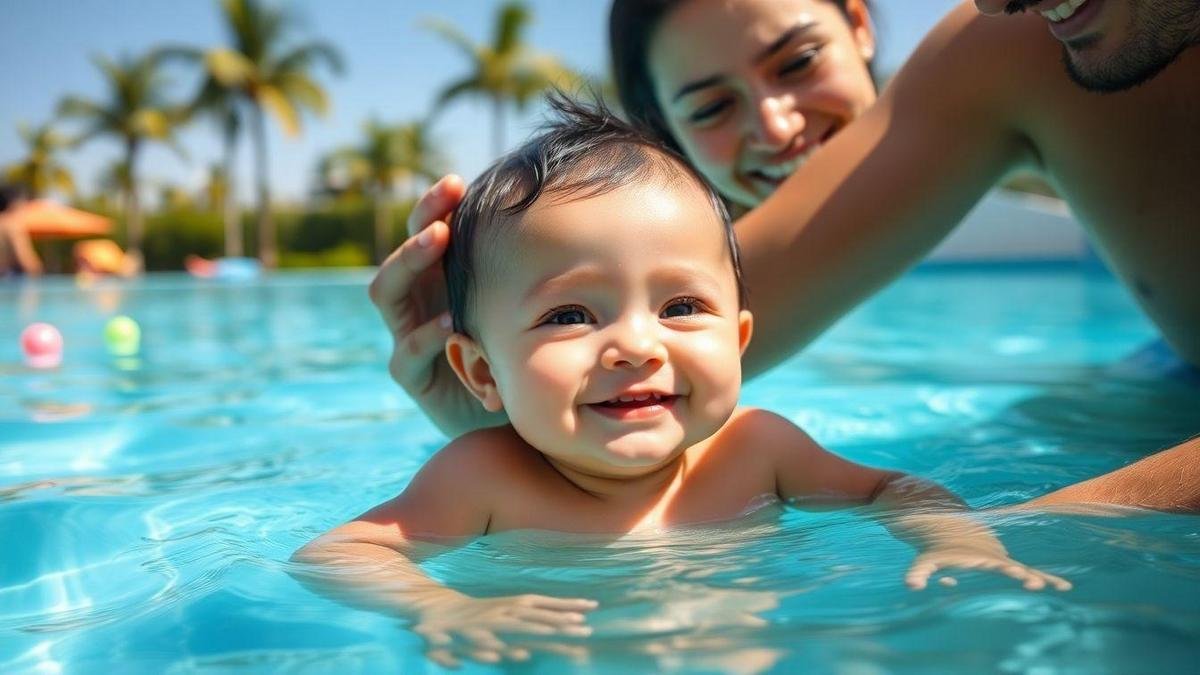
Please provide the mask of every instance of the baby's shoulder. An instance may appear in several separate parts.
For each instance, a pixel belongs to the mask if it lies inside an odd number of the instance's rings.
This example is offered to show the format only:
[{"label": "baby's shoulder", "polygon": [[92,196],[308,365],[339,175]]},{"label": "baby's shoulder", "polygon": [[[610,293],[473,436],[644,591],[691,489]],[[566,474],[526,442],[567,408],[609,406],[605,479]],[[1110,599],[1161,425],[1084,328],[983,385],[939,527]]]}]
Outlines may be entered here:
[{"label": "baby's shoulder", "polygon": [[758,408],[739,406],[731,416],[729,420],[722,428],[721,433],[732,435],[742,438],[759,438],[782,434],[792,434],[805,435],[801,428],[782,415]]},{"label": "baby's shoulder", "polygon": [[738,407],[728,421],[721,429],[714,440],[714,445],[744,454],[748,450],[763,455],[792,448],[797,444],[812,443],[811,438],[796,424],[782,415],[765,410],[749,407]]},{"label": "baby's shoulder", "polygon": [[536,452],[508,425],[471,431],[454,439],[431,457],[422,470],[446,476],[460,482],[475,479],[491,483],[526,472],[537,464]]}]

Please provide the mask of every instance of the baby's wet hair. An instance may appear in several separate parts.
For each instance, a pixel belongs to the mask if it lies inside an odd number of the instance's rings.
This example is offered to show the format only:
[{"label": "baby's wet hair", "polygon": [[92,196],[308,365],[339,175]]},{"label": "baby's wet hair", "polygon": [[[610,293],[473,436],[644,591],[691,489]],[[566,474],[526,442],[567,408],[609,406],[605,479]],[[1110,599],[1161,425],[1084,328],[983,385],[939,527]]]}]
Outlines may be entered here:
[{"label": "baby's wet hair", "polygon": [[625,186],[656,180],[670,186],[691,182],[702,190],[724,229],[742,307],[747,305],[738,249],[729,214],[717,191],[680,155],[650,135],[624,122],[598,98],[592,103],[583,103],[557,91],[546,97],[553,114],[534,137],[493,164],[471,184],[452,217],[450,243],[443,261],[454,331],[471,336],[469,320],[481,275],[481,265],[497,274],[502,261],[483,260],[480,252],[539,199],[553,199],[560,203],[600,196]]}]

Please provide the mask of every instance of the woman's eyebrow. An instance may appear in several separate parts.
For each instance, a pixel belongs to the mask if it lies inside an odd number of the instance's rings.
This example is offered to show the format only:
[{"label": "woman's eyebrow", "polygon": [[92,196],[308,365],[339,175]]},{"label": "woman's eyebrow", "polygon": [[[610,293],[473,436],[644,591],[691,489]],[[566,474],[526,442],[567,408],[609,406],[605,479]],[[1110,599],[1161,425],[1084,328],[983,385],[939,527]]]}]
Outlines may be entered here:
[{"label": "woman's eyebrow", "polygon": [[766,47],[754,58],[753,63],[757,64],[769,58],[781,50],[793,40],[802,34],[816,27],[817,23],[814,21],[808,21],[803,23],[798,23],[786,31],[770,44]]},{"label": "woman's eyebrow", "polygon": [[[769,58],[780,51],[799,36],[817,26],[816,21],[799,23],[788,29],[768,45],[753,59],[752,63],[757,64]],[[718,74],[686,83],[673,95],[672,102],[676,102],[682,97],[700,90],[719,84],[725,79],[724,75]]]},{"label": "woman's eyebrow", "polygon": [[672,100],[672,102],[677,101],[684,96],[699,90],[716,85],[726,78],[722,75],[714,75],[709,77],[687,83],[678,90]]}]

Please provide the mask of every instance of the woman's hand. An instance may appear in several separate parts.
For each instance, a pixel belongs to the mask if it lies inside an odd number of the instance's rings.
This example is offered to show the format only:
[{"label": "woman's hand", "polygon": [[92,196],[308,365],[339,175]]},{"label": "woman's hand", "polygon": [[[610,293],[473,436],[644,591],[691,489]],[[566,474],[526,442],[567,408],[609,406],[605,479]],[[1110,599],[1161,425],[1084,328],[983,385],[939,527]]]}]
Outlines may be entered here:
[{"label": "woman's hand", "polygon": [[392,377],[418,404],[443,432],[452,437],[473,429],[504,423],[504,416],[488,414],[459,382],[444,358],[444,342],[452,331],[447,306],[446,287],[440,262],[449,242],[448,218],[465,194],[465,185],[459,176],[449,175],[442,178],[419,199],[408,218],[409,238],[383,262],[369,288],[369,294],[393,337],[393,351],[389,366]]},{"label": "woman's hand", "polygon": [[542,638],[567,637],[587,637],[592,631],[585,623],[585,613],[596,608],[597,603],[591,600],[556,598],[534,594],[494,598],[475,598],[452,592],[441,594],[421,607],[413,630],[424,638],[428,646],[427,656],[438,664],[448,667],[457,667],[463,658],[485,663],[527,660],[530,655],[527,646],[504,642],[497,634]]}]

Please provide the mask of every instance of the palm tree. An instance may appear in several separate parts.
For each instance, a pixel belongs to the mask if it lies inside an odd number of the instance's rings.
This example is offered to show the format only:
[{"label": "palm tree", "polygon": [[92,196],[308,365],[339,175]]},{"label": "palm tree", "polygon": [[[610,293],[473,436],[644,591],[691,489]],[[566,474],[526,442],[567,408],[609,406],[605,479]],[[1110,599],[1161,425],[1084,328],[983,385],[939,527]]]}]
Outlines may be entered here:
[{"label": "palm tree", "polygon": [[[207,80],[200,99],[220,111],[226,151],[227,173],[231,171],[233,151],[240,125],[235,98],[248,104],[255,154],[258,212],[259,254],[265,266],[276,266],[278,257],[274,224],[271,211],[266,130],[267,110],[291,137],[299,133],[301,112],[307,110],[323,116],[328,108],[327,95],[311,76],[310,69],[321,61],[337,74],[342,70],[340,57],[330,44],[311,42],[293,46],[288,43],[294,18],[283,10],[269,6],[259,0],[221,0],[223,17],[233,46],[191,51],[192,57],[204,61]],[[226,243],[239,239],[230,230],[233,218],[226,212]],[[166,50],[174,56],[187,55],[189,49]]]},{"label": "palm tree", "polygon": [[122,163],[124,175],[128,243],[129,253],[140,260],[143,234],[143,223],[140,205],[137,161],[141,150],[148,141],[155,140],[167,144],[181,156],[185,154],[174,138],[173,132],[185,119],[184,110],[166,103],[165,96],[166,79],[162,76],[162,60],[152,53],[138,58],[123,58],[115,62],[104,57],[97,57],[93,60],[103,73],[109,86],[108,98],[102,103],[75,96],[67,96],[59,104],[59,115],[82,119],[86,127],[75,143],[83,143],[99,136],[113,136],[122,143],[124,151]]},{"label": "palm tree", "polygon": [[337,149],[321,160],[318,171],[324,185],[341,190],[357,190],[369,195],[374,205],[375,260],[380,263],[392,249],[391,232],[391,201],[397,184],[408,184],[412,193],[417,178],[432,180],[442,173],[444,163],[428,139],[426,124],[421,122],[393,125],[384,124],[374,119],[365,124],[363,142],[359,145]]},{"label": "palm tree", "polygon": [[437,97],[434,109],[440,109],[456,98],[467,94],[481,96],[489,100],[492,108],[492,138],[494,155],[498,157],[504,150],[504,108],[511,102],[521,111],[530,98],[550,87],[573,88],[581,78],[551,56],[534,52],[524,43],[522,34],[531,17],[523,2],[511,1],[502,6],[497,14],[493,42],[489,44],[477,44],[451,24],[440,20],[428,20],[426,25],[462,50],[472,62],[473,72],[449,85]]},{"label": "palm tree", "polygon": [[[239,105],[240,91],[221,84],[206,63],[206,75],[198,93],[188,107],[191,115],[205,115],[214,121],[218,127],[222,138],[223,156],[220,165],[212,169],[210,178],[220,181],[220,190],[209,190],[210,196],[218,198],[210,205],[221,212],[223,224],[224,255],[228,257],[239,257],[244,255],[243,236],[235,190],[235,162],[238,139],[243,123],[243,114]],[[162,50],[163,55],[203,62],[206,56],[202,51],[189,48],[172,48]]]},{"label": "palm tree", "polygon": [[59,151],[70,146],[70,139],[53,128],[53,123],[47,123],[35,128],[22,123],[18,127],[18,132],[28,147],[28,156],[4,168],[3,174],[6,181],[23,184],[30,194],[30,198],[36,198],[52,190],[58,190],[69,195],[74,195],[75,185],[71,172],[54,157]]}]

